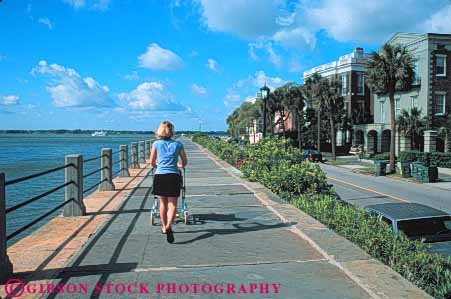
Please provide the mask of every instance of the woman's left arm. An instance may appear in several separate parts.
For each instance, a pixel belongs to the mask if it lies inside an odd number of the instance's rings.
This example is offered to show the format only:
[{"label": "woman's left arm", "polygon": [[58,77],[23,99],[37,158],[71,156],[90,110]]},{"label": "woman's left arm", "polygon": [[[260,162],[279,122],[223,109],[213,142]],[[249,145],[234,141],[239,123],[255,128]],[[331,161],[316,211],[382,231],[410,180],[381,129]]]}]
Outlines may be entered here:
[{"label": "woman's left arm", "polygon": [[183,147],[182,147],[180,151],[179,155],[181,159],[181,163],[179,163],[176,165],[180,168],[184,168],[187,164],[188,162],[186,154]]}]

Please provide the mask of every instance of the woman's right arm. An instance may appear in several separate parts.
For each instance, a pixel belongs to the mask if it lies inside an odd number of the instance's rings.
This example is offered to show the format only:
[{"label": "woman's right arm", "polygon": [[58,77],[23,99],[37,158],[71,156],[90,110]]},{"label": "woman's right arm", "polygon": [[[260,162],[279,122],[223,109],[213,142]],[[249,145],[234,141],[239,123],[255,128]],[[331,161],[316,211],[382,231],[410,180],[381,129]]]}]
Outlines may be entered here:
[{"label": "woman's right arm", "polygon": [[150,163],[153,168],[156,168],[157,166],[156,161],[157,157],[157,153],[155,148],[153,145],[151,150],[150,157]]}]

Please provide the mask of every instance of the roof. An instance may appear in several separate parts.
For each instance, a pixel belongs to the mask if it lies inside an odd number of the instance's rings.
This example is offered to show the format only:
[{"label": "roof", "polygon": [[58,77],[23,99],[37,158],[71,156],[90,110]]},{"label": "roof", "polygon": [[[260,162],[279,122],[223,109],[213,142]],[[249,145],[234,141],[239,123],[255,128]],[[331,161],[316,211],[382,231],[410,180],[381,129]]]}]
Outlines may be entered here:
[{"label": "roof", "polygon": [[425,205],[414,203],[385,203],[383,204],[379,204],[366,206],[365,209],[370,209],[376,211],[389,217],[396,220],[409,219],[430,217],[449,216],[449,214],[445,212]]}]

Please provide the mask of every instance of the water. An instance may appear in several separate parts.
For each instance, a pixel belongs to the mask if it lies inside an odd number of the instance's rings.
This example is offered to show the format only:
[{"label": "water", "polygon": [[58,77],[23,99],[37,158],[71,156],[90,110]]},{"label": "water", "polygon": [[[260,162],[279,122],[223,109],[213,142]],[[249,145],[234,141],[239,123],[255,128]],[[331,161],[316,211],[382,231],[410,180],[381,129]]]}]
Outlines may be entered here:
[{"label": "water", "polygon": [[[129,145],[129,154],[131,150],[130,143],[152,139],[153,135],[138,134],[134,135],[112,135],[104,137],[93,137],[89,135],[77,134],[0,134],[0,172],[5,172],[7,181],[64,165],[64,156],[70,154],[82,154],[84,160],[101,155],[101,148],[112,148],[113,152],[117,152],[120,145]],[[64,184],[64,169],[56,172],[6,187],[6,206],[10,207],[58,186]],[[62,203],[64,199],[64,188],[54,193],[6,215],[8,235]],[[62,212],[59,210],[50,216],[8,242],[9,246],[46,223]],[[85,190],[100,181],[100,172],[83,180]],[[84,164],[84,175],[99,168],[100,168],[100,159]],[[113,157],[113,163],[119,160],[119,154],[115,153]],[[113,167],[113,173],[117,172],[120,165],[116,163]]]}]

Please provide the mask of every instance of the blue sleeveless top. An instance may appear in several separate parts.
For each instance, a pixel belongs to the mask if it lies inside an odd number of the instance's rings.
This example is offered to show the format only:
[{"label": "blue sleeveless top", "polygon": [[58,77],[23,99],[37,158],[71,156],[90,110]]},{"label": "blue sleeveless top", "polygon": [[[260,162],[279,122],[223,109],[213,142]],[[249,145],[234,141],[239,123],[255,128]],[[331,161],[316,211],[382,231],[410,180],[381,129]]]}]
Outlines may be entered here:
[{"label": "blue sleeveless top", "polygon": [[166,140],[165,139],[161,139],[154,142],[152,146],[154,147],[157,153],[157,168],[154,174],[166,174],[175,173],[179,174],[180,172],[177,167],[178,157],[180,152],[183,148],[183,144],[178,141],[170,139]]}]

